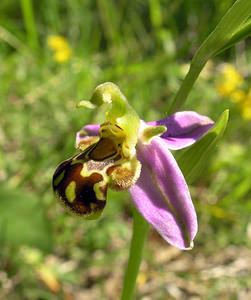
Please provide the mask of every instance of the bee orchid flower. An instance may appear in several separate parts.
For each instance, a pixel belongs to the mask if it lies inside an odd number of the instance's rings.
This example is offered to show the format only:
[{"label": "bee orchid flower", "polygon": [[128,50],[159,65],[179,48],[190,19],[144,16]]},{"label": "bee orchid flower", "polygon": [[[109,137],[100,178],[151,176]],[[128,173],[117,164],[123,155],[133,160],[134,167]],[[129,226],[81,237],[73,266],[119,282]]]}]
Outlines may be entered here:
[{"label": "bee orchid flower", "polygon": [[203,136],[213,125],[213,121],[209,118],[192,111],[178,112],[159,121],[147,122],[142,121],[128,103],[125,97],[114,83],[103,83],[96,88],[90,101],[81,101],[80,106],[96,109],[103,105],[106,109],[105,121],[100,125],[94,124],[84,126],[76,135],[76,146],[81,152],[61,163],[56,170],[53,177],[53,188],[57,198],[69,211],[88,219],[97,219],[105,208],[107,189],[123,190],[128,189],[132,197],[133,203],[141,214],[157,231],[168,243],[181,249],[192,249],[194,238],[197,232],[197,217],[185,179],[177,163],[170,150],[178,150],[190,146]]}]

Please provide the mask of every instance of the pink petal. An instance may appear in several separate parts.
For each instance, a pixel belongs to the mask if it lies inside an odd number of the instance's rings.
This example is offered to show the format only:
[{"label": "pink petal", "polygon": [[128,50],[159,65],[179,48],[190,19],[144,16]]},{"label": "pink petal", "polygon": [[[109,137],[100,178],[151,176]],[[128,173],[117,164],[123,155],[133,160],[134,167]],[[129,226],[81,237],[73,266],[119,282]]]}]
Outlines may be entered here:
[{"label": "pink petal", "polygon": [[88,139],[90,135],[91,136],[98,136],[99,132],[100,125],[96,124],[91,124],[84,126],[81,130],[77,132],[76,137],[75,143],[76,147],[77,149],[78,147],[78,145],[83,141]]},{"label": "pink petal", "polygon": [[199,139],[213,126],[214,122],[209,118],[192,111],[186,111],[182,112],[178,112],[164,119],[158,121],[148,122],[148,125],[163,125],[167,127],[167,131],[161,136],[165,141],[168,148],[172,150],[176,150],[184,148],[189,146],[196,142]]},{"label": "pink petal", "polygon": [[138,210],[143,216],[159,233],[163,238],[171,244],[181,249],[188,249],[192,247],[194,238],[197,232],[197,219],[195,211],[186,182],[173,156],[167,148],[164,140],[158,137],[152,139],[151,144],[147,145],[140,144],[138,150],[138,158],[142,164],[141,176],[137,182],[130,190],[134,202]]},{"label": "pink petal", "polygon": [[89,136],[97,136],[99,134],[99,130],[100,126],[99,124],[89,124],[83,127],[83,128]]}]

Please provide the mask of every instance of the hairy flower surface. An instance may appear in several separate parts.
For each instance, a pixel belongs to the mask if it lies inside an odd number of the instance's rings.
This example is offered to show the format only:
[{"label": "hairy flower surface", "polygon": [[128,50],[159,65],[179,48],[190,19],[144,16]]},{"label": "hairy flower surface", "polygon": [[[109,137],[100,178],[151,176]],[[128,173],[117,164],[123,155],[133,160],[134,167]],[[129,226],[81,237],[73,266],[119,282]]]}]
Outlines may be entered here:
[{"label": "hairy flower surface", "polygon": [[53,186],[56,196],[65,207],[71,212],[89,219],[96,219],[102,212],[105,206],[107,189],[123,190],[129,189],[133,202],[140,213],[160,234],[169,243],[181,249],[188,249],[192,247],[194,238],[197,232],[197,219],[195,211],[186,182],[178,165],[169,149],[177,150],[191,145],[200,138],[212,127],[213,123],[209,118],[190,111],[176,113],[164,119],[147,123],[141,120],[128,103],[126,99],[117,86],[112,83],[104,83],[96,88],[90,101],[82,101],[79,105],[95,109],[102,105],[106,105],[106,113],[105,122],[100,125],[95,124],[84,126],[76,135],[76,146],[81,152],[60,164],[54,173]]}]

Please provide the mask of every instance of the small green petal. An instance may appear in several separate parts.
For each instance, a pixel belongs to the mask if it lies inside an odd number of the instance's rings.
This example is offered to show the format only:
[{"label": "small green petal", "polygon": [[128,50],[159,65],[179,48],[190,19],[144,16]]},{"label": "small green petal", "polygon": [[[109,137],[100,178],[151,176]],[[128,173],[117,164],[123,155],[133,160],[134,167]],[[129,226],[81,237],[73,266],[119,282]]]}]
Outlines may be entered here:
[{"label": "small green petal", "polygon": [[96,107],[96,105],[95,105],[89,101],[85,100],[81,100],[83,101],[80,101],[77,105],[78,108],[82,107],[90,109],[95,109]]},{"label": "small green petal", "polygon": [[148,144],[152,141],[151,140],[153,137],[162,135],[163,133],[167,131],[167,127],[163,126],[147,126],[143,131],[141,139],[144,144]]}]

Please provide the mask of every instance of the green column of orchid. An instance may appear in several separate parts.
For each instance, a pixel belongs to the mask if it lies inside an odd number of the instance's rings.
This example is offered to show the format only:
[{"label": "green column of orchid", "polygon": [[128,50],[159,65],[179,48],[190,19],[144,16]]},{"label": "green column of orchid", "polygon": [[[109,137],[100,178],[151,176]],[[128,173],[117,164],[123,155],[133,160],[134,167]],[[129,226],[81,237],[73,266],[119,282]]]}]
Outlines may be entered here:
[{"label": "green column of orchid", "polygon": [[107,82],[98,86],[97,86],[90,100],[88,101],[82,101],[77,105],[89,108],[94,109],[101,106],[105,106],[106,114],[105,119],[107,123],[115,124],[123,130],[124,136],[124,145],[123,150],[126,157],[130,158],[135,155],[135,147],[137,142],[137,138],[140,122],[140,120],[137,114],[129,104],[126,98],[122,93],[118,87],[114,84],[110,82]]}]

